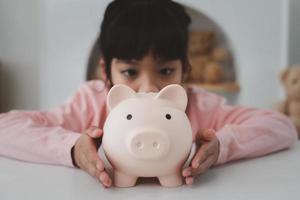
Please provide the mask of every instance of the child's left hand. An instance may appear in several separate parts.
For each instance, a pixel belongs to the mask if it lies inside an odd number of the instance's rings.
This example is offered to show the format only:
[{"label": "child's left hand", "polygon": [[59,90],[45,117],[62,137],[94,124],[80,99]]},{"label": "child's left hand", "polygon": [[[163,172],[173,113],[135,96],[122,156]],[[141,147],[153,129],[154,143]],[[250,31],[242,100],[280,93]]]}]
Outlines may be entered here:
[{"label": "child's left hand", "polygon": [[194,177],[199,175],[203,173],[211,167],[212,165],[216,163],[219,155],[219,141],[215,134],[215,131],[211,129],[207,130],[206,130],[201,134],[197,134],[196,138],[196,142],[198,150],[197,151],[189,167],[185,168],[182,172],[183,177],[184,176],[186,184],[190,185],[194,182]]}]

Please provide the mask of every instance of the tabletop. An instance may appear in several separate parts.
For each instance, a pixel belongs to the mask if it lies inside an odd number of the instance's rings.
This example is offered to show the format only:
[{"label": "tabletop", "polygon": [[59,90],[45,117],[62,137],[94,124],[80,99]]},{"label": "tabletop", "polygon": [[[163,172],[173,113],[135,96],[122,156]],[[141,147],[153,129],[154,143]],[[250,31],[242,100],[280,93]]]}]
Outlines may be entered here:
[{"label": "tabletop", "polygon": [[214,167],[202,175],[197,178],[192,186],[185,185],[175,188],[166,188],[159,185],[157,179],[145,179],[139,180],[136,187],[128,188],[111,188],[107,189],[103,188],[99,182],[81,170],[67,167],[36,164],[28,163],[11,159],[0,157],[0,200],[36,200],[73,199],[71,200],[94,199],[152,199],[193,199],[198,198],[203,200],[207,199],[212,200],[242,199],[245,200],[249,199],[278,200],[286,199],[293,200],[300,200],[300,142],[297,142],[294,146],[289,149],[258,158],[241,160]]}]

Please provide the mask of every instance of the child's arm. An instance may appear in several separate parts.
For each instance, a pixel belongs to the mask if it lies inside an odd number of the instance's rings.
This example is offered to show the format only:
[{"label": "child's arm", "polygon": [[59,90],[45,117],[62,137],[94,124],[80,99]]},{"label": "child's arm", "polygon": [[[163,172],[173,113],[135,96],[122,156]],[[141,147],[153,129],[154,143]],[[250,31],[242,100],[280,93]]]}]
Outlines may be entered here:
[{"label": "child's arm", "polygon": [[217,163],[218,164],[237,159],[242,158],[255,157],[267,154],[290,147],[293,143],[297,141],[297,133],[295,128],[291,121],[286,117],[278,112],[267,110],[257,110],[239,107],[235,108],[227,106],[221,106],[217,112],[219,116],[219,120],[215,125],[217,129],[218,127],[217,136],[220,142],[220,154]]},{"label": "child's arm", "polygon": [[6,113],[0,115],[0,155],[11,157],[27,161],[34,162],[72,166],[71,149],[84,131],[91,126],[99,126],[99,122],[105,121],[105,101],[104,86],[102,82],[90,82],[83,85],[69,101],[59,108],[46,112],[41,112],[17,111],[13,111]]},{"label": "child's arm", "polygon": [[200,147],[192,160],[191,165],[183,170],[182,173],[187,184],[192,184],[195,176],[203,173],[213,165],[227,162],[236,159],[260,156],[279,150],[290,147],[297,139],[297,133],[294,126],[288,118],[281,114],[270,110],[260,110],[243,107],[234,107],[226,105],[224,99],[213,94],[203,91],[199,92],[192,92],[189,96],[190,106],[188,110],[194,131],[199,130],[195,140],[201,143]]},{"label": "child's arm", "polygon": [[204,93],[204,95],[199,95],[195,97],[197,102],[198,113],[200,126],[200,129],[204,130],[208,128],[216,129],[216,135],[220,144],[220,150],[219,157],[216,164],[224,163],[236,159],[261,156],[276,151],[290,147],[297,139],[297,133],[295,128],[291,121],[285,116],[275,111],[267,110],[262,110],[244,107],[237,107],[226,105],[224,99],[213,94],[208,93]]}]

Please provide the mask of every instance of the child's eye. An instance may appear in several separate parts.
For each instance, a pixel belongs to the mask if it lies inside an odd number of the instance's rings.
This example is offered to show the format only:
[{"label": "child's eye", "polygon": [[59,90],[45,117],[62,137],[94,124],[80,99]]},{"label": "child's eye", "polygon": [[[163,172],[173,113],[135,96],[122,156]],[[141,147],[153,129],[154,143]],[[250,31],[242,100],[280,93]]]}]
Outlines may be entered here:
[{"label": "child's eye", "polygon": [[166,76],[171,75],[174,71],[174,69],[170,68],[162,68],[164,69],[160,69],[159,73],[162,75]]},{"label": "child's eye", "polygon": [[127,69],[120,72],[122,73],[122,74],[128,77],[133,77],[137,75],[138,73],[138,71],[134,69]]}]

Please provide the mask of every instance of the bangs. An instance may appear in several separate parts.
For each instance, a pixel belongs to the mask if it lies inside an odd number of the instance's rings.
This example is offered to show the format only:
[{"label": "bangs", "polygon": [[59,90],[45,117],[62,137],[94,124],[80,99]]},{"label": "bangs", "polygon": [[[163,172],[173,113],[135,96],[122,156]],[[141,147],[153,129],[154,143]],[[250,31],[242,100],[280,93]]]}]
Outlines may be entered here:
[{"label": "bangs", "polygon": [[107,27],[107,31],[103,34],[103,38],[101,39],[100,44],[104,58],[106,58],[110,66],[112,58],[125,59],[141,59],[146,55],[150,53],[155,57],[167,60],[179,59],[186,60],[187,42],[187,27],[190,21],[188,17],[185,24],[182,21],[182,17],[179,17],[170,10],[170,7],[164,6],[164,0],[160,1],[149,1],[141,3],[137,3],[125,9],[119,10],[119,12]]}]

